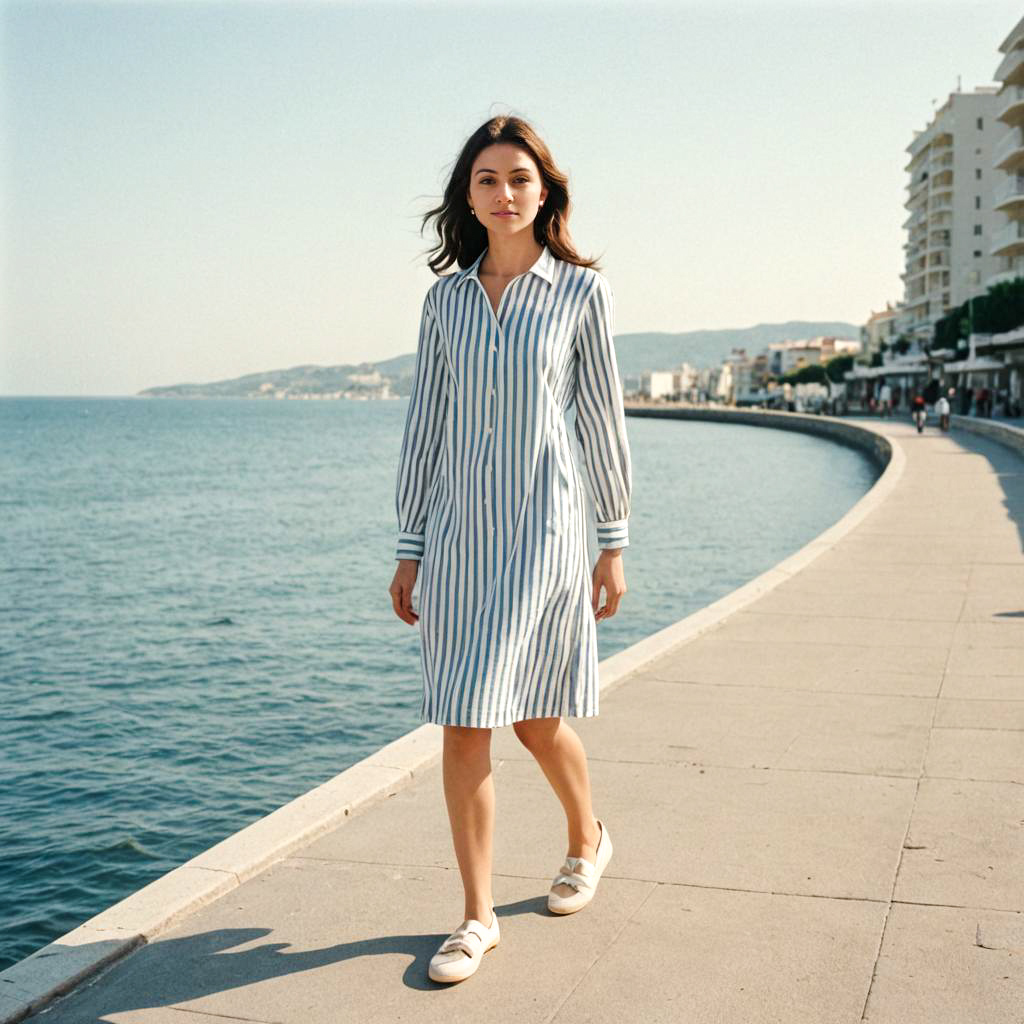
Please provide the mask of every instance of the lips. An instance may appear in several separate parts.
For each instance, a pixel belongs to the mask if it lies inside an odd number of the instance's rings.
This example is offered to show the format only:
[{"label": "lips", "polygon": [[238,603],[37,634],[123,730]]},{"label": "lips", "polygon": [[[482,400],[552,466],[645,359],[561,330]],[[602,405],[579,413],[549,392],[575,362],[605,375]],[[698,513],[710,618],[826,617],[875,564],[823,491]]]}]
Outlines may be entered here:
[{"label": "lips", "polygon": [[508,217],[518,215],[514,212],[495,212],[493,215],[501,217]]}]

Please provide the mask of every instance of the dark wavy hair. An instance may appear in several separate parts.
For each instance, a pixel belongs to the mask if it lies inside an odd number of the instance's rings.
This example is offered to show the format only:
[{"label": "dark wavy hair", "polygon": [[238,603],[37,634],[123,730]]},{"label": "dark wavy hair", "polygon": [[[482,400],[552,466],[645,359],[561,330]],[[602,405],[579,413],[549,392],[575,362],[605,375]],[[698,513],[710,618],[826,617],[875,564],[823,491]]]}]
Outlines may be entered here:
[{"label": "dark wavy hair", "polygon": [[511,143],[528,151],[537,165],[548,194],[533,223],[534,236],[538,243],[548,246],[552,254],[563,261],[600,270],[596,260],[580,257],[571,239],[568,224],[571,205],[568,189],[568,176],[557,167],[548,147],[529,123],[514,115],[500,115],[491,118],[472,133],[461,150],[444,191],[442,203],[424,214],[421,230],[433,219],[439,240],[428,263],[436,275],[456,262],[461,269],[471,265],[488,244],[487,230],[471,212],[467,200],[473,163],[482,150],[493,144]]}]

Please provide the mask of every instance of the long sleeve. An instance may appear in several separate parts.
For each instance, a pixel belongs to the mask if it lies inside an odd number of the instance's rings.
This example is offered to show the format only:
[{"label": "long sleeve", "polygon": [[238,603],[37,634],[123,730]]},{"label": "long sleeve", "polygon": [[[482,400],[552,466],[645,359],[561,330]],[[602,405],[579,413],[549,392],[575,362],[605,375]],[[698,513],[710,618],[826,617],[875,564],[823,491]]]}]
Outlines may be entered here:
[{"label": "long sleeve", "polygon": [[628,546],[628,522],[632,488],[631,459],[626,431],[622,392],[613,343],[613,295],[608,281],[598,273],[597,282],[588,298],[576,336],[576,410],[575,431],[580,443],[595,503],[598,545],[602,550]]},{"label": "long sleeve", "polygon": [[398,523],[398,538],[396,559],[423,559],[426,517],[429,494],[441,452],[447,408],[447,370],[442,349],[440,333],[432,303],[431,288],[424,299],[412,384],[397,472],[395,506]]}]

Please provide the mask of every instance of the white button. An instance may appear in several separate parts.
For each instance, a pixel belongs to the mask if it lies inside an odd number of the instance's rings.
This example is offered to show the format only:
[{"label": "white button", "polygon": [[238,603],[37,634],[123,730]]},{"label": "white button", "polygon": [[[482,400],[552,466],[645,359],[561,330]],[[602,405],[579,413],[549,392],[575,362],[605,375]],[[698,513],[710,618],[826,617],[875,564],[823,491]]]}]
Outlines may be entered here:
[{"label": "white button", "polygon": [[493,388],[490,389],[490,394],[493,395],[495,394],[495,389]]}]

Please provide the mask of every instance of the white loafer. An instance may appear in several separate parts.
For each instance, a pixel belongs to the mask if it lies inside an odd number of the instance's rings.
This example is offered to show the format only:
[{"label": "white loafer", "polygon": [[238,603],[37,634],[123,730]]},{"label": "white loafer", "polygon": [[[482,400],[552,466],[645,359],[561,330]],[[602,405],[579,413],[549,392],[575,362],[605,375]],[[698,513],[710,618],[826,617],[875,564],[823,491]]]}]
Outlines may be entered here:
[{"label": "white loafer", "polygon": [[500,931],[497,917],[492,908],[492,924],[488,926],[475,919],[466,919],[441,945],[429,963],[428,974],[431,979],[438,982],[455,982],[470,977],[478,968],[485,952],[496,946],[500,940]]},{"label": "white loafer", "polygon": [[[582,909],[594,896],[598,882],[612,854],[612,844],[607,830],[603,822],[598,819],[601,834],[596,851],[594,864],[582,857],[566,857],[559,874],[553,880],[547,903],[549,910],[559,914],[569,914]],[[567,897],[559,895],[553,889],[561,883],[569,884],[577,891]]]}]

